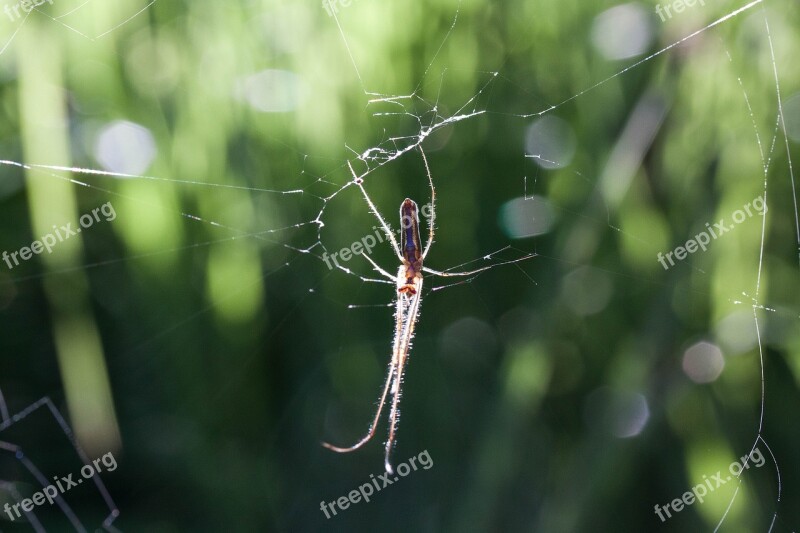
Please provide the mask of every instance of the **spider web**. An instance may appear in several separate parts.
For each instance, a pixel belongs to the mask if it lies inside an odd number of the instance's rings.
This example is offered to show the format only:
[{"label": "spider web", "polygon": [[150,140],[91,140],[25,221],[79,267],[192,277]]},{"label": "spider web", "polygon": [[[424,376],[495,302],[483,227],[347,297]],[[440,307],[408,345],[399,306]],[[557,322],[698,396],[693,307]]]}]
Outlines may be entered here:
[{"label": "spider web", "polygon": [[[296,162],[294,186],[273,188],[237,183],[186,180],[167,176],[108,171],[87,166],[65,166],[42,161],[17,161],[0,153],[0,168],[20,174],[24,171],[38,179],[72,183],[76,188],[90,190],[109,200],[121,199],[183,218],[207,230],[210,238],[146,253],[114,257],[67,269],[11,275],[6,283],[31,282],[73,271],[108,267],[115,264],[250,239],[284,251],[279,261],[271,261],[264,276],[292,269],[295,263],[309,257],[322,266],[327,255],[371,232],[369,226],[376,224],[366,208],[354,215],[366,231],[344,232],[329,231],[331,226],[340,227],[347,205],[341,199],[359,195],[347,166],[351,164],[371,192],[396,187],[390,180],[396,167],[403,164],[416,169],[420,180],[402,182],[425,195],[422,167],[416,151],[461,128],[468,128],[478,121],[509,119],[525,125],[532,119],[552,115],[577,102],[590,101],[594,93],[629,75],[661,56],[670,54],[698,39],[713,36],[722,42],[727,61],[736,69],[735,60],[715,30],[745,16],[758,16],[763,24],[762,37],[768,45],[776,109],[773,129],[766,134],[757,126],[765,111],[754,109],[744,80],[738,77],[742,97],[741,108],[733,112],[746,113],[752,121],[754,149],[758,151],[765,204],[772,205],[769,193],[776,159],[785,155],[794,209],[790,216],[794,223],[798,262],[800,268],[800,222],[789,140],[784,117],[781,78],[765,0],[758,0],[732,8],[726,14],[695,30],[686,33],[651,53],[555,102],[521,110],[508,110],[492,94],[515,84],[499,70],[483,73],[478,88],[464,98],[452,98],[448,84],[454,71],[444,65],[443,52],[459,23],[460,3],[432,56],[428,58],[420,82],[408,94],[390,94],[372,89],[377,85],[369,79],[347,23],[347,12],[331,17],[364,96],[365,110],[379,134],[374,143],[357,147],[345,144],[345,158],[318,157],[286,146]],[[147,196],[121,192],[115,184],[120,179],[189,191],[209,188],[223,193],[240,192],[267,200],[255,200],[295,215],[295,220],[277,224],[262,220],[244,227],[225,213],[201,214],[199,209],[171,210]],[[730,303],[750,307],[757,338],[761,390],[760,413],[750,453],[761,443],[766,447],[775,469],[776,502],[781,502],[781,471],[765,437],[767,383],[764,376],[765,351],[762,336],[764,313],[779,313],[797,321],[796,312],[770,307],[764,301],[762,284],[767,238],[767,217],[762,217],[757,273],[751,293],[729,295]],[[0,60],[9,53],[17,36],[24,30],[30,16],[40,16],[92,43],[144,21],[155,0],[122,14],[104,29],[92,31],[75,22],[76,16],[95,4],[90,0],[69,6],[60,3],[58,15],[38,8],[22,20],[0,48]],[[505,245],[464,256],[444,271],[493,265],[518,272],[518,282],[536,284],[525,269],[534,255],[546,261],[580,264],[572,259],[550,256],[540,250]],[[603,182],[586,169],[571,171],[576,180],[586,183],[604,206],[605,218],[596,217],[593,211],[575,212],[549,199],[548,206],[566,215],[586,218],[591,224],[601,224],[630,239],[644,239],[614,224],[615,202],[599,192]],[[542,154],[521,152],[520,197],[527,202],[537,202],[540,184],[549,178],[551,168],[559,164]],[[330,276],[343,277],[362,286],[378,281],[367,263],[335,264],[307,287],[311,293]],[[368,294],[366,303],[351,301],[338,303],[354,310],[385,305]],[[721,529],[737,499],[744,479],[740,480],[715,530]],[[434,160],[431,168],[436,184],[447,181]],[[455,285],[473,285],[475,277],[434,288],[434,292]],[[158,336],[168,335],[195,314],[163,330]],[[394,210],[381,210],[391,225]],[[779,516],[776,509],[768,528],[771,532]],[[705,274],[700,268],[690,264],[692,270]],[[14,485],[4,481],[4,486],[11,491]]]},{"label": "spider web", "polygon": [[[33,486],[32,493],[54,484],[50,480],[56,480],[71,473],[65,471],[53,470],[54,466],[45,460],[49,464],[47,468],[41,466],[42,450],[34,444],[32,451],[18,441],[10,442],[6,441],[7,435],[15,430],[15,426],[26,423],[28,419],[47,413],[55,422],[80,460],[82,466],[91,466],[90,459],[77,442],[71,429],[57,408],[48,397],[41,398],[18,413],[11,416],[1,390],[0,392],[0,467],[2,467],[2,477],[13,479],[13,483],[0,478],[0,501],[21,504],[26,497],[31,497],[26,487]],[[60,493],[54,497],[54,504],[72,528],[78,531],[87,531],[86,518],[81,518],[70,503],[75,501],[80,490]],[[51,530],[67,527],[51,517],[52,512],[47,507],[37,508],[27,511],[22,506],[22,516],[18,521],[29,524],[37,533],[47,531],[46,523]],[[102,521],[102,528],[107,531],[118,531],[112,524],[120,513],[99,474],[92,477],[92,481],[108,510],[108,514]],[[44,456],[54,456],[59,447],[51,445],[56,441],[47,438],[48,445]],[[20,430],[21,438],[31,438],[31,431]],[[25,495],[21,494],[20,489],[25,490]]]}]

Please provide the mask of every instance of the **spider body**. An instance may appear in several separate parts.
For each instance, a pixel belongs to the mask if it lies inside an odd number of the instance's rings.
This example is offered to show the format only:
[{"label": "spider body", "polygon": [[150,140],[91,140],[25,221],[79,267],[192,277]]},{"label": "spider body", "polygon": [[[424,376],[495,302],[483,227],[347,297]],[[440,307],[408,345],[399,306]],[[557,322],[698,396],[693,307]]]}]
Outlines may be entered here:
[{"label": "spider body", "polygon": [[434,239],[435,205],[436,194],[425,153],[420,149],[431,191],[430,214],[427,221],[428,235],[424,248],[421,243],[418,205],[408,197],[401,203],[400,210],[401,231],[399,244],[391,229],[380,214],[364,188],[364,180],[350,167],[353,178],[352,183],[358,187],[370,209],[380,224],[400,263],[397,275],[393,276],[379,265],[367,254],[361,254],[375,270],[396,287],[395,331],[392,346],[392,354],[386,379],[376,412],[366,435],[350,447],[340,447],[324,442],[323,446],[340,454],[355,451],[368,442],[374,435],[382,412],[391,392],[389,416],[389,434],[385,446],[385,468],[388,473],[393,473],[390,457],[395,442],[399,415],[399,404],[404,373],[421,306],[423,282],[423,273],[441,277],[471,277],[492,267],[488,266],[465,272],[441,272],[423,266]]},{"label": "spider body", "polygon": [[[406,198],[401,205],[400,210],[401,230],[401,239],[402,263],[398,276],[398,292],[413,295],[417,293],[417,280],[421,281],[423,265],[423,254],[421,244],[419,225],[419,213],[417,205],[413,200]],[[404,277],[405,282],[401,283]]]}]

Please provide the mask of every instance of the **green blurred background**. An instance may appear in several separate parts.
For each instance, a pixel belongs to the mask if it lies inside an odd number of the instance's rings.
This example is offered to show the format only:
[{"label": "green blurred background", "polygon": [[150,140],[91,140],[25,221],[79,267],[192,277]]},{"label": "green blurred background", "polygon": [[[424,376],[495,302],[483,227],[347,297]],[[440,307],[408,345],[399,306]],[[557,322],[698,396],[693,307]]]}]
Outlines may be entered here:
[{"label": "green blurred background", "polygon": [[[326,9],[319,1],[170,2],[52,0],[21,19],[0,13],[0,176],[0,248],[11,253],[110,201],[116,214],[12,269],[0,262],[0,386],[12,415],[46,395],[66,418],[90,458],[112,451],[120,467],[102,476],[121,514],[113,526],[129,531],[712,531],[737,492],[721,531],[796,531],[800,523],[800,428],[796,422],[800,360],[797,203],[787,146],[796,163],[800,138],[800,15],[797,2],[768,0],[630,69],[624,70],[746,4],[708,0],[661,19],[654,5],[570,0],[395,2],[360,0]],[[425,264],[445,270],[510,245],[492,261],[537,256],[426,295],[405,381],[396,462],[427,452],[434,463],[327,520],[320,508],[381,474],[385,418],[374,441],[354,454],[336,455],[319,442],[354,443],[368,427],[390,355],[393,287],[361,280],[373,275],[362,257],[345,264],[357,274],[328,269],[320,258],[368,235],[376,224],[348,173],[347,160],[360,172],[379,210],[393,223],[403,197],[426,203],[430,194],[419,151],[409,149],[422,138],[437,188],[437,240]],[[22,447],[48,478],[79,471],[80,459],[54,418],[42,409],[0,429],[0,441]],[[667,271],[655,260],[765,192],[769,208],[766,219],[756,215]],[[756,444],[767,460],[663,523],[654,511],[750,452]],[[10,452],[0,456],[0,505],[36,491],[36,482]],[[97,491],[85,487],[66,496],[87,529],[96,529],[109,512]],[[57,509],[41,509],[47,531],[74,530]],[[398,264],[385,244],[372,257],[392,273]],[[0,514],[0,531],[32,530]],[[53,167],[76,167],[107,172],[95,174]],[[785,114],[778,122],[778,88]]]}]

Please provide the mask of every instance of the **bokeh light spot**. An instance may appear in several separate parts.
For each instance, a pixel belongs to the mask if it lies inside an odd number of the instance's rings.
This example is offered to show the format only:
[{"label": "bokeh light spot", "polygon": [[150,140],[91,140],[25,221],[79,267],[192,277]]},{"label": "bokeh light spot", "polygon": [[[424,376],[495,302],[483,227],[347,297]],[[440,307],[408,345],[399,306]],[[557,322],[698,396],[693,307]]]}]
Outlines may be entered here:
[{"label": "bokeh light spot", "polygon": [[540,166],[547,169],[561,168],[567,166],[573,159],[576,147],[575,135],[571,126],[564,120],[552,115],[548,115],[535,121],[527,128],[525,140],[526,155],[531,158]]},{"label": "bokeh light spot", "polygon": [[625,59],[643,54],[648,48],[653,38],[652,18],[648,10],[636,3],[629,3],[616,6],[601,13],[594,19],[591,32],[591,39],[594,46],[603,57],[613,60]]},{"label": "bokeh light spot", "polygon": [[150,166],[157,153],[155,141],[150,131],[143,126],[127,121],[120,120],[113,122],[101,129],[94,146],[94,154],[95,158],[105,170],[123,174],[139,175],[144,173]]},{"label": "bokeh light spot", "polygon": [[684,353],[682,367],[687,376],[693,381],[697,383],[709,383],[715,381],[723,371],[725,364],[722,352],[716,345],[703,341],[701,341],[688,348]]}]

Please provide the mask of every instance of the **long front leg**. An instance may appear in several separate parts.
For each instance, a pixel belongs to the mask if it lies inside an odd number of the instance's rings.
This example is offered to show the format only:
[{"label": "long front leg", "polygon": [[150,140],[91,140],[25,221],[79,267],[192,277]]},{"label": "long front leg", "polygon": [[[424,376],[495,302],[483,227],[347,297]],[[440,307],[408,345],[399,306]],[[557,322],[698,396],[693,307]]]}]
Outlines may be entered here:
[{"label": "long front leg", "polygon": [[385,469],[390,475],[394,473],[390,460],[390,456],[395,442],[398,419],[398,411],[404,368],[408,357],[421,302],[422,278],[417,278],[414,285],[416,290],[409,304],[402,333],[399,337],[399,342],[396,350],[398,364],[392,389],[393,399],[390,413],[389,432],[385,450]]},{"label": "long front leg", "polygon": [[428,162],[425,154],[420,144],[419,148],[425,167],[431,191],[431,198],[429,214],[430,215],[427,221],[428,227],[428,238],[422,254],[423,261],[426,258],[434,240],[435,222],[435,210],[436,194]]},{"label": "long front leg", "polygon": [[345,453],[355,451],[368,442],[374,435],[390,388],[393,382],[396,373],[398,362],[398,355],[397,344],[403,325],[404,312],[402,304],[402,299],[399,294],[397,299],[396,322],[395,345],[393,348],[393,353],[382,394],[373,420],[366,435],[354,445],[349,447],[338,447],[322,441],[322,446],[338,453]]},{"label": "long front leg", "polygon": [[348,164],[350,171],[354,178],[354,182],[359,188],[365,200],[369,206],[371,211],[379,222],[386,236],[389,240],[398,259],[402,260],[402,255],[396,239],[389,226],[380,214],[363,185],[363,179],[357,176],[348,160]]}]

